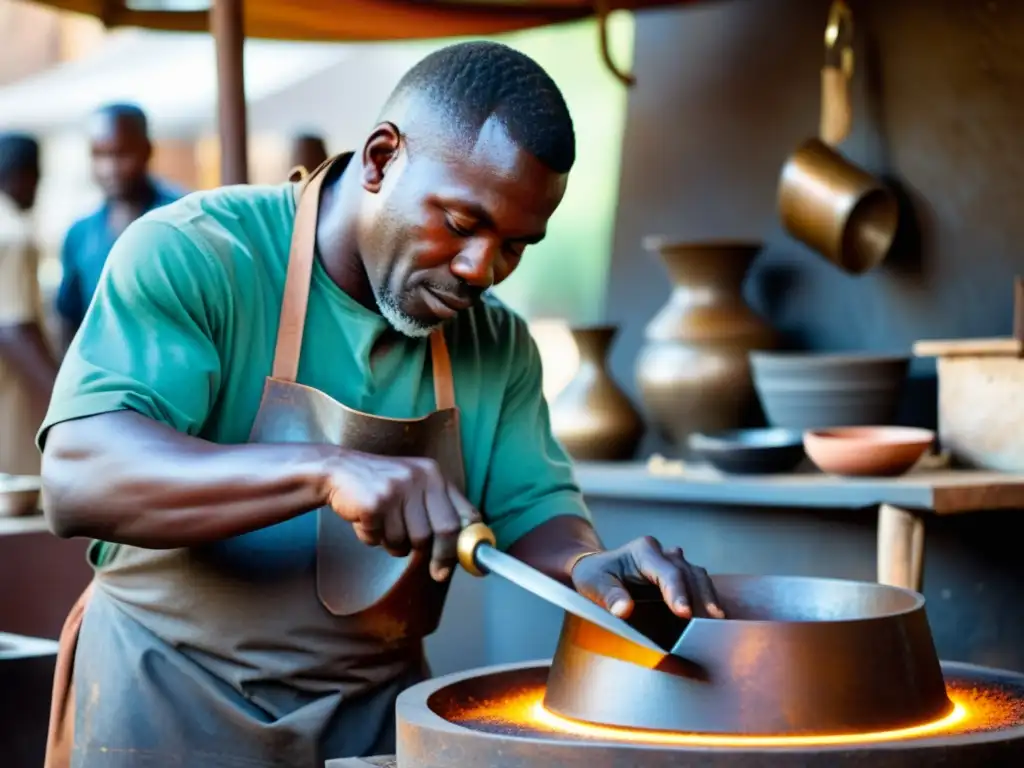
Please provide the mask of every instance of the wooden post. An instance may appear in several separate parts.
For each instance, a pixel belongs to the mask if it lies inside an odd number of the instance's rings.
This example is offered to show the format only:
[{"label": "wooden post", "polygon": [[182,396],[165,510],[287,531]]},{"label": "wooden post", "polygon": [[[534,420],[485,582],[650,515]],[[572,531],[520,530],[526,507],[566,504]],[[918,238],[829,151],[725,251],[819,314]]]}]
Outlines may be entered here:
[{"label": "wooden post", "polygon": [[1024,342],[1024,278],[1016,277],[1014,281],[1014,309],[1013,332],[1014,338],[1018,341]]},{"label": "wooden post", "polygon": [[221,185],[248,183],[247,122],[244,83],[244,0],[213,0],[210,15],[210,26],[215,41],[218,85],[218,122],[220,150]]},{"label": "wooden post", "polygon": [[877,537],[877,579],[879,583],[917,591],[921,591],[923,572],[924,540],[924,521],[919,515],[887,504],[880,504]]}]

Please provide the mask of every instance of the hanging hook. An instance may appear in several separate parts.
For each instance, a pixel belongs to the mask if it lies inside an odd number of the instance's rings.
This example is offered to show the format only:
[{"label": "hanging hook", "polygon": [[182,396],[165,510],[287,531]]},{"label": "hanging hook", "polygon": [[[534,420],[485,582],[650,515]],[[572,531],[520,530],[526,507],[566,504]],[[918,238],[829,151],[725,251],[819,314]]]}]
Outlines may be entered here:
[{"label": "hanging hook", "polygon": [[607,29],[610,6],[609,0],[595,0],[595,9],[599,30],[599,36],[602,58],[605,64],[618,80],[628,87],[635,85],[636,79],[631,73],[620,70],[612,60],[609,49],[608,29]]},{"label": "hanging hook", "polygon": [[853,15],[845,0],[835,0],[831,6],[824,36],[826,63],[833,61],[836,54],[836,49],[839,48],[839,66],[844,75],[848,79],[852,78],[854,70],[853,32]]}]

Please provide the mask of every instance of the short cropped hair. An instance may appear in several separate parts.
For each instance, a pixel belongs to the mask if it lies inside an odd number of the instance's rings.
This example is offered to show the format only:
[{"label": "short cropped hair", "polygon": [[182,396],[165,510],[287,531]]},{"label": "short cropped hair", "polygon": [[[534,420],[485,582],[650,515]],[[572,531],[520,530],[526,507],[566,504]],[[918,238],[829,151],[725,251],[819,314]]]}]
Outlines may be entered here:
[{"label": "short cropped hair", "polygon": [[117,102],[103,105],[95,110],[95,115],[105,117],[111,120],[125,123],[144,136],[148,135],[149,128],[147,115],[138,105],[131,103]]},{"label": "short cropped hair", "polygon": [[497,118],[515,143],[556,173],[568,173],[575,161],[575,139],[573,123],[566,103],[557,85],[542,67],[528,56],[506,45],[493,42],[473,41],[448,46],[428,55],[404,75],[388,99],[389,106],[410,96],[425,98],[435,108],[440,110],[447,126],[466,135],[476,136],[489,118]]},{"label": "short cropped hair", "polygon": [[8,133],[0,133],[0,180],[6,179],[15,174],[29,172],[39,172],[40,152],[38,141],[27,134],[10,132]]}]

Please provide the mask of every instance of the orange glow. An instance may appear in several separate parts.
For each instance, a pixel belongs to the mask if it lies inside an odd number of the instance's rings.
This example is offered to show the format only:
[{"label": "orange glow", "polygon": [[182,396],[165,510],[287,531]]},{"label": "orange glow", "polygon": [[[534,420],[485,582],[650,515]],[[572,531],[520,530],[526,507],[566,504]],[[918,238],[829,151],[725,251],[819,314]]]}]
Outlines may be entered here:
[{"label": "orange glow", "polygon": [[925,738],[931,736],[994,730],[1022,722],[1022,703],[987,688],[948,685],[947,692],[955,707],[950,714],[938,720],[902,729],[862,733],[791,736],[752,736],[717,734],[675,733],[596,725],[565,718],[546,709],[543,704],[544,689],[540,687],[520,691],[494,702],[480,702],[449,719],[470,727],[488,725],[584,739],[678,746],[707,747],[786,747],[850,745]]},{"label": "orange glow", "polygon": [[545,709],[541,701],[536,701],[530,711],[532,719],[550,729],[593,739],[684,746],[717,747],[766,747],[825,746],[870,743],[918,738],[947,732],[967,719],[968,711],[963,704],[956,702],[950,714],[938,720],[915,726],[896,730],[851,734],[837,734],[794,736],[736,736],[732,735],[665,733],[593,725],[564,718]]}]

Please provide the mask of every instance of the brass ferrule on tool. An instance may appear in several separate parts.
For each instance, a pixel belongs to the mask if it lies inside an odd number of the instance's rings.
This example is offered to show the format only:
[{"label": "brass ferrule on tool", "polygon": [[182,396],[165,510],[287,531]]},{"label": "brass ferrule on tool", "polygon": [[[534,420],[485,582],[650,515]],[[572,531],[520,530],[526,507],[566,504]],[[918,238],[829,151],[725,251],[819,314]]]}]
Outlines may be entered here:
[{"label": "brass ferrule on tool", "polygon": [[485,543],[493,547],[496,546],[496,539],[492,530],[485,523],[477,522],[469,525],[462,530],[457,541],[457,554],[460,565],[471,575],[479,577],[486,575],[485,571],[481,570],[476,563],[475,554],[477,547],[481,544]]}]

